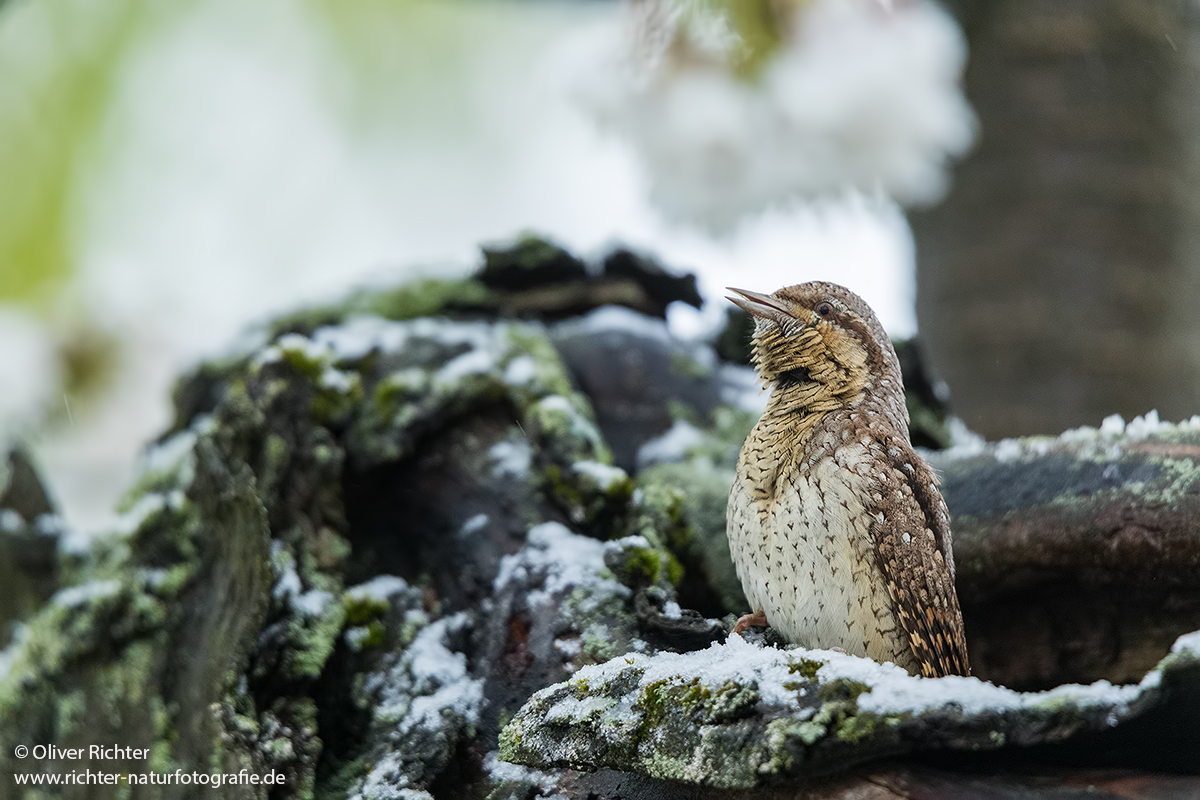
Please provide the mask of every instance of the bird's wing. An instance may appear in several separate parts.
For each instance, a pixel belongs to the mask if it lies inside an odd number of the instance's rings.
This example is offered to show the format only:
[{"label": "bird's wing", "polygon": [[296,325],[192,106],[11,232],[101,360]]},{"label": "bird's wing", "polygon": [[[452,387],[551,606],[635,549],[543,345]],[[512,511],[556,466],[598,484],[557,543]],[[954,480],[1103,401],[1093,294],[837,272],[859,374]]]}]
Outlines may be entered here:
[{"label": "bird's wing", "polygon": [[871,510],[872,524],[871,532],[879,565],[898,613],[899,622],[907,634],[923,676],[932,677],[953,674],[968,675],[969,669],[961,612],[955,589],[948,511],[938,489],[936,474],[906,443],[898,438],[881,447],[880,460],[887,468],[882,471],[881,491]]}]

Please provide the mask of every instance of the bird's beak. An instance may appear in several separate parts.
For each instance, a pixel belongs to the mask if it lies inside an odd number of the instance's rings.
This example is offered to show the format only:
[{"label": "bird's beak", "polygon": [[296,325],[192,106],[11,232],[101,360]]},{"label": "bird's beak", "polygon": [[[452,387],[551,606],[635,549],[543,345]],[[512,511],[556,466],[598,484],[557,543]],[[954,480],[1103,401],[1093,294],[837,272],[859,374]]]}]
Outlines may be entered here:
[{"label": "bird's beak", "polygon": [[796,319],[785,303],[771,296],[751,291],[728,287],[727,290],[735,293],[741,297],[726,297],[731,301],[753,316],[758,317],[781,324],[789,323],[795,323]]}]

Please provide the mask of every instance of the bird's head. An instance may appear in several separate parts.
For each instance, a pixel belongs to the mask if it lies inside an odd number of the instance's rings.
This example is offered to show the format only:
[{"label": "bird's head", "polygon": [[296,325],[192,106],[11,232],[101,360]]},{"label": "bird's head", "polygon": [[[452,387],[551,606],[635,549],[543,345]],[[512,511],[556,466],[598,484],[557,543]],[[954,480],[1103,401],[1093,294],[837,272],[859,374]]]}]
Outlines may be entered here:
[{"label": "bird's head", "polygon": [[852,404],[867,390],[890,399],[889,405],[904,408],[899,366],[893,347],[873,311],[858,295],[839,285],[825,282],[810,282],[780,289],[769,295],[733,288],[731,300],[754,318],[754,365],[764,381],[773,386],[773,403],[794,406],[799,405],[825,411]]}]

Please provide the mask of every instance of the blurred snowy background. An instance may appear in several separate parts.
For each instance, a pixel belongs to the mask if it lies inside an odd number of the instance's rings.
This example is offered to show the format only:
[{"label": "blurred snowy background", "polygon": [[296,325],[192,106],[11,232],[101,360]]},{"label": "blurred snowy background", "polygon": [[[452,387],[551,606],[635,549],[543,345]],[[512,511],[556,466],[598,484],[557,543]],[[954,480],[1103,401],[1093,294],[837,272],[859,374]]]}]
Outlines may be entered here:
[{"label": "blurred snowy background", "polygon": [[328,301],[363,283],[393,283],[415,274],[465,275],[478,264],[478,244],[533,230],[587,255],[619,240],[699,275],[707,307],[673,309],[669,323],[680,337],[705,337],[722,317],[726,284],[767,291],[806,280],[833,279],[865,295],[893,336],[915,333],[913,244],[899,203],[931,204],[946,191],[948,162],[971,146],[975,122],[958,88],[965,59],[963,35],[950,15],[933,3],[872,0],[634,2],[411,0],[10,0],[0,3],[0,410],[0,437],[28,441],[71,525],[92,531],[107,523],[115,500],[131,479],[140,448],[168,424],[172,380],[196,359],[226,350],[256,321],[303,303]]}]

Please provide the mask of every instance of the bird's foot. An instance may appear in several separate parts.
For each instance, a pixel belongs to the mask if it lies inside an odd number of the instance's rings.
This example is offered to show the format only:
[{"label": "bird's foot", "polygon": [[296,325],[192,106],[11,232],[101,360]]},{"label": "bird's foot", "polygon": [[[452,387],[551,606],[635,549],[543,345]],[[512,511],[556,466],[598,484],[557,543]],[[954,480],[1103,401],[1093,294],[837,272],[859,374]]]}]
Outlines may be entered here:
[{"label": "bird's foot", "polygon": [[753,613],[741,616],[738,620],[733,630],[733,634],[741,634],[747,627],[767,627],[769,624],[764,613],[761,609]]}]

